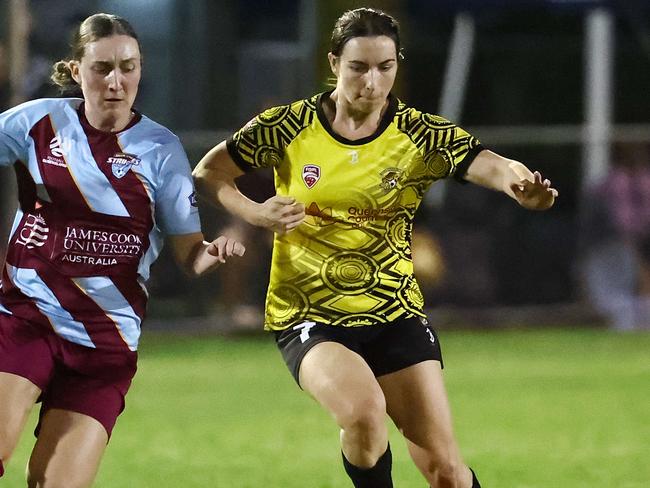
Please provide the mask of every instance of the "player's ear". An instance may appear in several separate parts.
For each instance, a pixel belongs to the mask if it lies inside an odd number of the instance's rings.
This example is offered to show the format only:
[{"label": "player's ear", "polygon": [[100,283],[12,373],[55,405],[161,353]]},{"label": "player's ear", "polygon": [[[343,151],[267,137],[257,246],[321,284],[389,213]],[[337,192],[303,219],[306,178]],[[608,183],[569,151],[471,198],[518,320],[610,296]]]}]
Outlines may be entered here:
[{"label": "player's ear", "polygon": [[80,86],[81,86],[81,78],[79,74],[79,62],[75,60],[71,60],[68,62],[68,66],[72,77],[75,82]]},{"label": "player's ear", "polygon": [[339,58],[337,56],[330,52],[328,52],[328,59],[330,66],[330,68],[333,74],[338,77],[339,62]]}]

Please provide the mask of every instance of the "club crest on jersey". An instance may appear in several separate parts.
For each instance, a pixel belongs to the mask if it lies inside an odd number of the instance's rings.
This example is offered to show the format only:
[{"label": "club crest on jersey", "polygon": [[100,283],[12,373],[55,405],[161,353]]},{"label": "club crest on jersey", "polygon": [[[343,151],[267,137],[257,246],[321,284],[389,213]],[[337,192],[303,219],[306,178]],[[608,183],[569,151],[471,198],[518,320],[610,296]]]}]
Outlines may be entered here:
[{"label": "club crest on jersey", "polygon": [[125,153],[116,153],[116,154],[108,158],[107,163],[111,165],[112,174],[118,179],[124,177],[131,167],[139,165],[140,159],[133,155]]},{"label": "club crest on jersey", "polygon": [[49,233],[49,229],[44,218],[41,215],[27,214],[22,227],[18,232],[16,243],[31,249],[35,247],[42,247],[47,241]]},{"label": "club crest on jersey", "polygon": [[303,181],[310,190],[319,180],[321,175],[321,170],[319,166],[309,164],[311,165],[304,165],[302,171],[302,177]]},{"label": "club crest on jersey", "polygon": [[397,168],[392,167],[384,169],[380,174],[381,180],[380,186],[386,193],[396,188],[404,171]]},{"label": "club crest on jersey", "polygon": [[198,207],[198,202],[196,194],[196,192],[194,191],[188,196],[189,202],[192,207]]}]

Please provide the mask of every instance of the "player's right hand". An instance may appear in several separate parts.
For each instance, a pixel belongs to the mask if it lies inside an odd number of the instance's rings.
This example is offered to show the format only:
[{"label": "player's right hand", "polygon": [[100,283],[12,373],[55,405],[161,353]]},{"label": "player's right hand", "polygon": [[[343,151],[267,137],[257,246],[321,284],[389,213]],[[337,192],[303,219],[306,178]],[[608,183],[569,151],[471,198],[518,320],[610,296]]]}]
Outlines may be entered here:
[{"label": "player's right hand", "polygon": [[270,198],[260,205],[260,213],[258,217],[260,221],[261,226],[279,234],[286,234],[300,225],[305,217],[305,209],[304,204],[298,202],[292,197],[276,195]]},{"label": "player's right hand", "polygon": [[243,256],[245,252],[245,246],[240,242],[233,238],[222,235],[207,244],[206,252],[210,255],[216,257],[219,263],[225,263],[227,258],[234,256]]},{"label": "player's right hand", "polygon": [[555,200],[558,196],[558,191],[551,187],[551,183],[549,179],[544,179],[539,171],[532,172],[522,164],[517,162],[513,162],[508,165],[515,176],[514,181],[511,182],[510,188],[518,203],[523,207],[530,210],[546,210],[553,206]]}]

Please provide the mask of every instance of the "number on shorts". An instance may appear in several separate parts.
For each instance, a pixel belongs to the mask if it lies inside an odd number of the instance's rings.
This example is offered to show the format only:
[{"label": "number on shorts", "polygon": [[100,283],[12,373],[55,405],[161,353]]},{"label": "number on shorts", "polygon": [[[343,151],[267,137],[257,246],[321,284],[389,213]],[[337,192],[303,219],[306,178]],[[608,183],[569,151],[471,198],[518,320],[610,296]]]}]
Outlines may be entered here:
[{"label": "number on shorts", "polygon": [[432,344],[436,343],[435,342],[435,337],[433,333],[429,327],[426,327],[426,330],[429,336],[429,339]]},{"label": "number on shorts", "polygon": [[302,343],[306,342],[310,337],[309,334],[310,329],[314,327],[317,323],[313,322],[306,321],[293,327],[293,330],[301,330],[300,337]]}]

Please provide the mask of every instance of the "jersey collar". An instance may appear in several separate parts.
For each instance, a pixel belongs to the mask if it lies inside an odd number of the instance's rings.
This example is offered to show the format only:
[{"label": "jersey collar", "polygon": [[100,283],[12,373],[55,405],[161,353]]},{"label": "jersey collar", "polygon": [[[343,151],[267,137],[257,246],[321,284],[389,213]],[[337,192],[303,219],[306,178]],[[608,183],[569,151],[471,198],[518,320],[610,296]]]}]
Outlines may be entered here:
[{"label": "jersey collar", "polygon": [[113,132],[103,131],[96,128],[91,125],[88,121],[85,115],[84,106],[84,101],[78,106],[77,112],[79,117],[80,123],[86,133],[86,134],[99,135],[113,135],[121,133],[129,129],[138,123],[142,119],[142,115],[136,110],[132,110],[134,115],[127,125],[123,129],[118,132]]},{"label": "jersey collar", "polygon": [[389,104],[382,118],[376,131],[369,136],[355,140],[350,140],[337,133],[333,130],[329,121],[327,118],[323,108],[323,99],[331,94],[333,90],[322,93],[317,97],[316,110],[318,118],[321,124],[330,135],[338,142],[348,145],[362,145],[370,142],[376,139],[384,132],[391,122],[397,112],[398,106],[398,99],[390,93],[388,99]]}]

